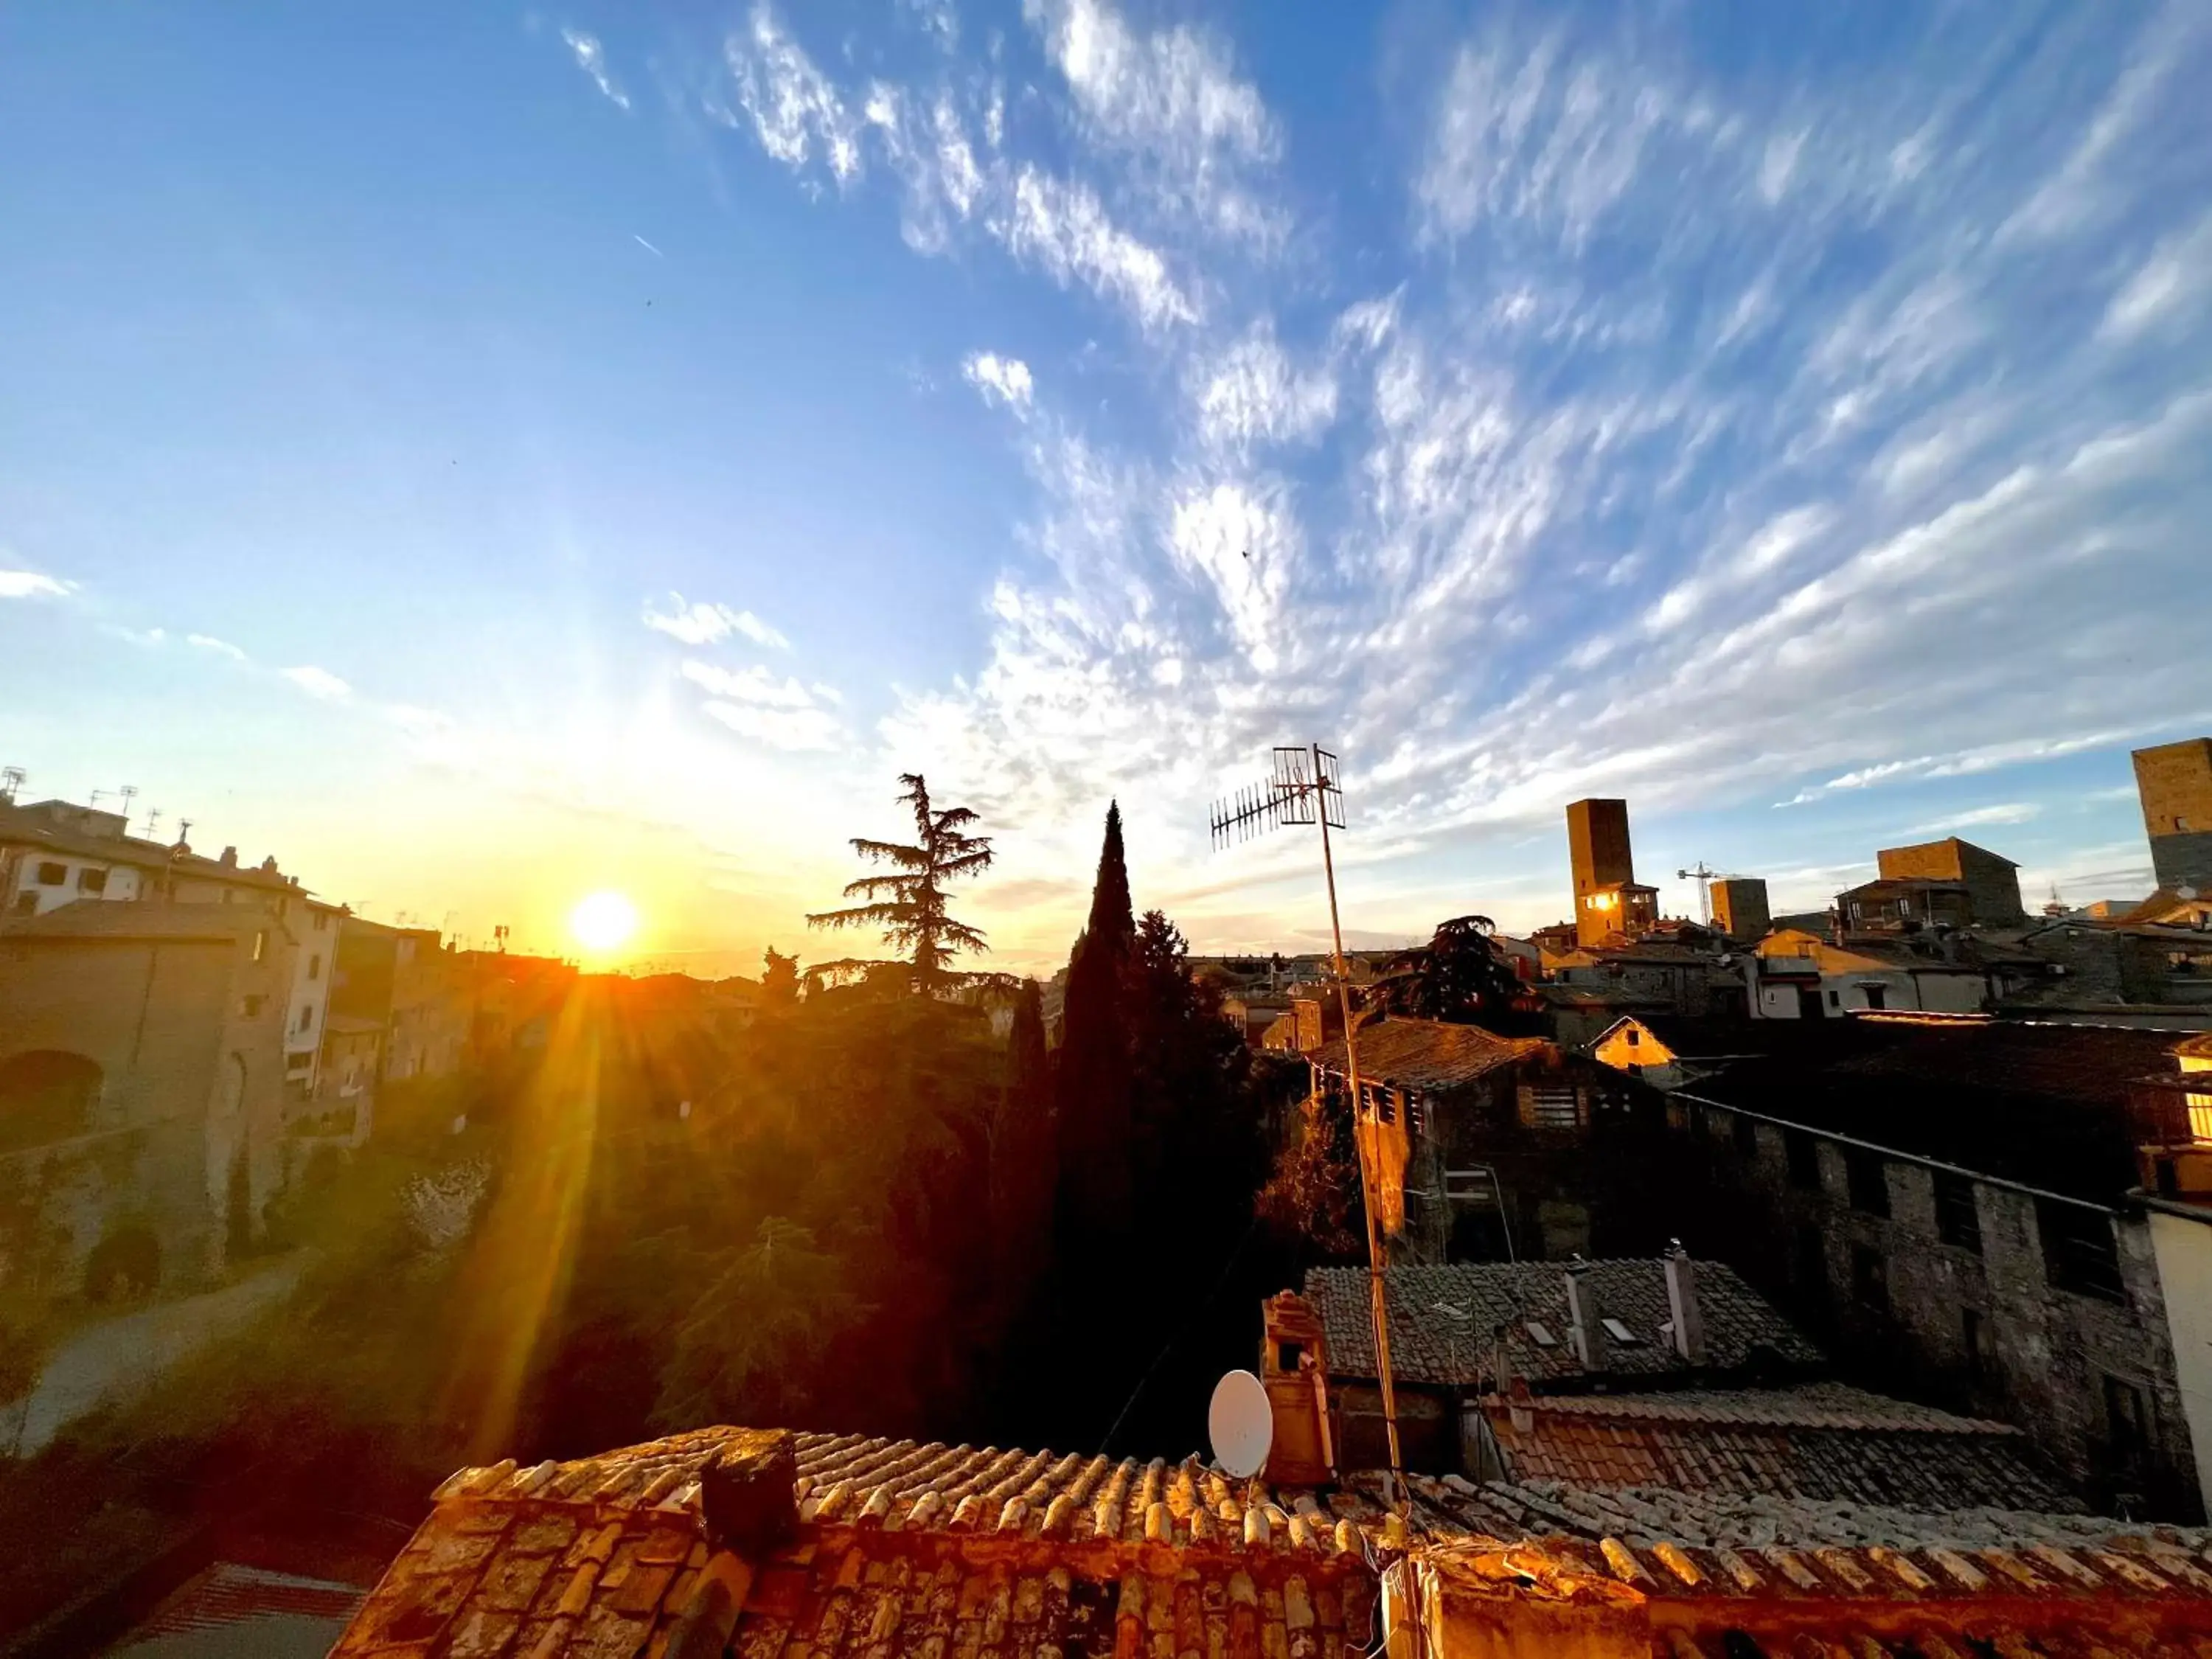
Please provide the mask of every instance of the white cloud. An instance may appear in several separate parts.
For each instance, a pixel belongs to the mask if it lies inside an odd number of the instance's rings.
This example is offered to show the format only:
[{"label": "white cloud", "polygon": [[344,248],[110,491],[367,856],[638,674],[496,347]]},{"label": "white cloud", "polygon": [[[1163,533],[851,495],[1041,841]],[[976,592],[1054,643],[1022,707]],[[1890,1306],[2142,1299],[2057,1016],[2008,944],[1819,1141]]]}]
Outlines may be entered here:
[{"label": "white cloud", "polygon": [[780,678],[763,666],[732,670],[693,659],[682,665],[682,678],[711,694],[701,706],[702,712],[728,728],[757,742],[791,752],[824,750],[842,746],[848,738],[842,720],[822,703],[842,701],[829,687],[807,688],[793,678]]},{"label": "white cloud", "polygon": [[26,569],[0,569],[0,599],[21,599],[65,596],[74,590],[75,584]]},{"label": "white cloud", "polygon": [[992,225],[1016,258],[1033,261],[1063,286],[1078,281],[1103,296],[1127,305],[1147,331],[1198,320],[1197,303],[1170,275],[1164,255],[1115,224],[1095,192],[1088,187],[1024,166],[1015,178],[1009,204]]},{"label": "white cloud", "polygon": [[187,635],[187,643],[195,647],[227,658],[235,662],[243,663],[248,661],[248,655],[243,649],[218,637],[199,633]]},{"label": "white cloud", "polygon": [[690,646],[718,643],[736,634],[767,648],[788,649],[789,642],[784,635],[751,612],[714,602],[686,602],[680,593],[671,593],[672,609],[660,611],[648,603],[641,617],[647,627]]},{"label": "white cloud", "polygon": [[1309,440],[1327,428],[1335,418],[1339,388],[1328,366],[1301,372],[1278,343],[1272,325],[1263,320],[1222,352],[1198,364],[1190,386],[1202,439],[1210,444],[1242,447],[1255,444]]},{"label": "white cloud", "polygon": [[759,143],[772,157],[795,168],[804,167],[818,152],[840,186],[859,178],[864,166],[860,144],[861,123],[835,85],[797,43],[785,33],[768,6],[761,3],[752,13],[749,40],[733,34],[726,44],[726,59],[738,88],[739,104],[751,118]]},{"label": "white cloud", "polygon": [[2040,816],[2041,807],[2033,802],[2010,802],[1964,811],[1917,826],[1907,833],[1947,835],[1970,829],[2021,824]]},{"label": "white cloud", "polygon": [[983,396],[985,401],[1002,404],[1025,416],[1032,404],[1033,380],[1028,366],[1018,358],[1003,357],[989,351],[970,354],[963,362],[963,377]]},{"label": "white cloud", "polygon": [[1140,34],[1103,0],[1025,0],[1024,13],[1066,82],[1087,136],[1101,148],[1132,157],[1147,196],[1163,208],[1187,214],[1210,230],[1265,243],[1279,239],[1285,227],[1281,213],[1261,199],[1251,179],[1279,159],[1281,131],[1253,84],[1238,77],[1225,46],[1188,25]]},{"label": "white cloud", "polygon": [[566,27],[561,29],[562,39],[569,48],[579,68],[586,73],[605,97],[625,112],[630,108],[630,99],[612,77],[607,67],[604,50],[599,39],[589,33]]},{"label": "white cloud", "polygon": [[2201,305],[2212,279],[2212,216],[2208,216],[2185,234],[2160,242],[2148,258],[2114,294],[2100,327],[2101,334],[2125,339],[2177,318],[2191,307]]},{"label": "white cloud", "polygon": [[732,670],[696,660],[687,660],[681,666],[682,677],[720,697],[763,706],[786,708],[805,708],[813,706],[813,696],[798,680],[787,677],[780,681],[769,670],[757,665],[744,670]]},{"label": "white cloud", "polygon": [[316,665],[298,665],[280,670],[282,677],[311,696],[325,701],[343,701],[350,697],[352,690],[347,682],[326,670]]}]

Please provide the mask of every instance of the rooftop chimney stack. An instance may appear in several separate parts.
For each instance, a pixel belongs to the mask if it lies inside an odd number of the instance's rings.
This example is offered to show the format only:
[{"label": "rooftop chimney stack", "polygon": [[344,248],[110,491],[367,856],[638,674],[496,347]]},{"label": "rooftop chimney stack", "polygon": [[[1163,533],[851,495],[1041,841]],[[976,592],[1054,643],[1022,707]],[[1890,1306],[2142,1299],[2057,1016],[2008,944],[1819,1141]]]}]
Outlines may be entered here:
[{"label": "rooftop chimney stack", "polygon": [[1602,1312],[1595,1287],[1589,1276],[1590,1264],[1578,1261],[1569,1266],[1565,1273],[1570,1322],[1570,1340],[1579,1363],[1587,1372],[1603,1372],[1607,1367],[1607,1335],[1602,1324]]},{"label": "rooftop chimney stack", "polygon": [[226,846],[222,850],[219,860],[220,864],[226,868],[235,868],[238,863],[238,852],[235,846]]},{"label": "rooftop chimney stack", "polygon": [[1678,1240],[1674,1240],[1664,1260],[1674,1346],[1680,1357],[1694,1366],[1704,1364],[1706,1352],[1701,1311],[1696,1291],[1694,1263]]}]

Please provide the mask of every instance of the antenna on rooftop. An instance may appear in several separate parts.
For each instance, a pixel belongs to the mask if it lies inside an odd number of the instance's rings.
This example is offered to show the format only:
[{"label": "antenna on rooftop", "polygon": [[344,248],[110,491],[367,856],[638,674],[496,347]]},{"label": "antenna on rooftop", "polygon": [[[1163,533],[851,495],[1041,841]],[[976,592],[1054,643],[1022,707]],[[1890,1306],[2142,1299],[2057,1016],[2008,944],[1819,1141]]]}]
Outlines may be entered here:
[{"label": "antenna on rooftop", "polygon": [[125,785],[118,791],[122,805],[122,816],[125,821],[125,829],[126,833],[134,801],[140,790],[134,785]]},{"label": "antenna on rooftop", "polygon": [[1272,1443],[1273,1407],[1264,1386],[1253,1373],[1240,1369],[1229,1371],[1219,1379],[1211,1398],[1208,1413],[1208,1437],[1217,1465],[1231,1477],[1246,1480],[1264,1468]]},{"label": "antenna on rooftop", "polygon": [[[1274,747],[1272,777],[1214,801],[1209,817],[1215,848],[1249,840],[1275,826],[1319,825],[1331,917],[1333,956],[1346,1054],[1346,1067],[1355,1124],[1369,1111],[1359,1074],[1347,968],[1343,948],[1329,830],[1346,827],[1336,756],[1313,745]],[[1368,1154],[1371,1136],[1354,1133],[1359,1158],[1369,1264],[1370,1313],[1389,1456],[1388,1501],[1395,1506],[1404,1499],[1405,1491],[1389,1340],[1386,1291],[1387,1246],[1378,1216],[1379,1182]]]},{"label": "antenna on rooftop", "polygon": [[159,823],[163,815],[161,810],[157,807],[149,808],[145,834],[145,838],[150,841],[158,839]]},{"label": "antenna on rooftop", "polygon": [[0,767],[0,803],[14,804],[17,795],[27,779],[26,769],[18,766]]},{"label": "antenna on rooftop", "polygon": [[1710,868],[1701,859],[1693,867],[1678,870],[1677,879],[1693,880],[1698,884],[1700,903],[1700,918],[1703,925],[1710,927],[1712,920],[1711,903],[1710,883],[1723,872]]}]

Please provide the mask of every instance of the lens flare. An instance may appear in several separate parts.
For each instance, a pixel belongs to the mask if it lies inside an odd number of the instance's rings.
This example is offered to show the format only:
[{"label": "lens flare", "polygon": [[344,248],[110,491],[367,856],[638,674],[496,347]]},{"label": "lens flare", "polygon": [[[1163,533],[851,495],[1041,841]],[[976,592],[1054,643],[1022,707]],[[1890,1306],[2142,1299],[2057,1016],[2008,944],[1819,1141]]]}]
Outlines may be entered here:
[{"label": "lens flare", "polygon": [[574,940],[590,952],[605,952],[616,950],[629,941],[636,930],[639,918],[636,908],[625,895],[610,890],[593,893],[580,900],[570,915],[568,926]]}]

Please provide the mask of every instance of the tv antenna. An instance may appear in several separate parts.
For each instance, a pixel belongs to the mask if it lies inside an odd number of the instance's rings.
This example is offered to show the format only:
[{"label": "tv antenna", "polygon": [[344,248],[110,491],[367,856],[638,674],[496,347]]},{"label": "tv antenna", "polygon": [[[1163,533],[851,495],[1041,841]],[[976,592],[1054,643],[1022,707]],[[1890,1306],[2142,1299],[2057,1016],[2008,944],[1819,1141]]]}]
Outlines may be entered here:
[{"label": "tv antenna", "polygon": [[139,792],[137,785],[125,785],[117,792],[121,802],[121,814],[125,821],[125,830],[126,834],[135,799]]},{"label": "tv antenna", "polygon": [[1249,1370],[1232,1370],[1221,1376],[1211,1397],[1208,1413],[1208,1437],[1217,1466],[1232,1478],[1248,1480],[1263,1469],[1272,1444],[1273,1407],[1264,1386]]},{"label": "tv antenna", "polygon": [[[1330,830],[1346,827],[1337,757],[1316,744],[1274,747],[1273,769],[1270,779],[1214,801],[1209,818],[1214,847],[1243,842],[1274,827],[1319,825],[1331,921],[1333,957],[1346,1052],[1346,1068],[1355,1123],[1365,1114],[1334,871]],[[1389,1456],[1387,1500],[1395,1507],[1401,1502],[1405,1490],[1389,1342],[1386,1285],[1387,1246],[1378,1217],[1378,1180],[1369,1157],[1370,1135],[1357,1134],[1368,1252],[1370,1313]]]},{"label": "tv antenna", "polygon": [[27,778],[26,769],[19,766],[0,767],[0,803],[13,805]]},{"label": "tv antenna", "polygon": [[1710,927],[1712,919],[1709,884],[1723,873],[1707,866],[1701,859],[1694,866],[1678,870],[1677,879],[1694,880],[1698,884],[1700,904],[1700,918],[1703,924]]}]

